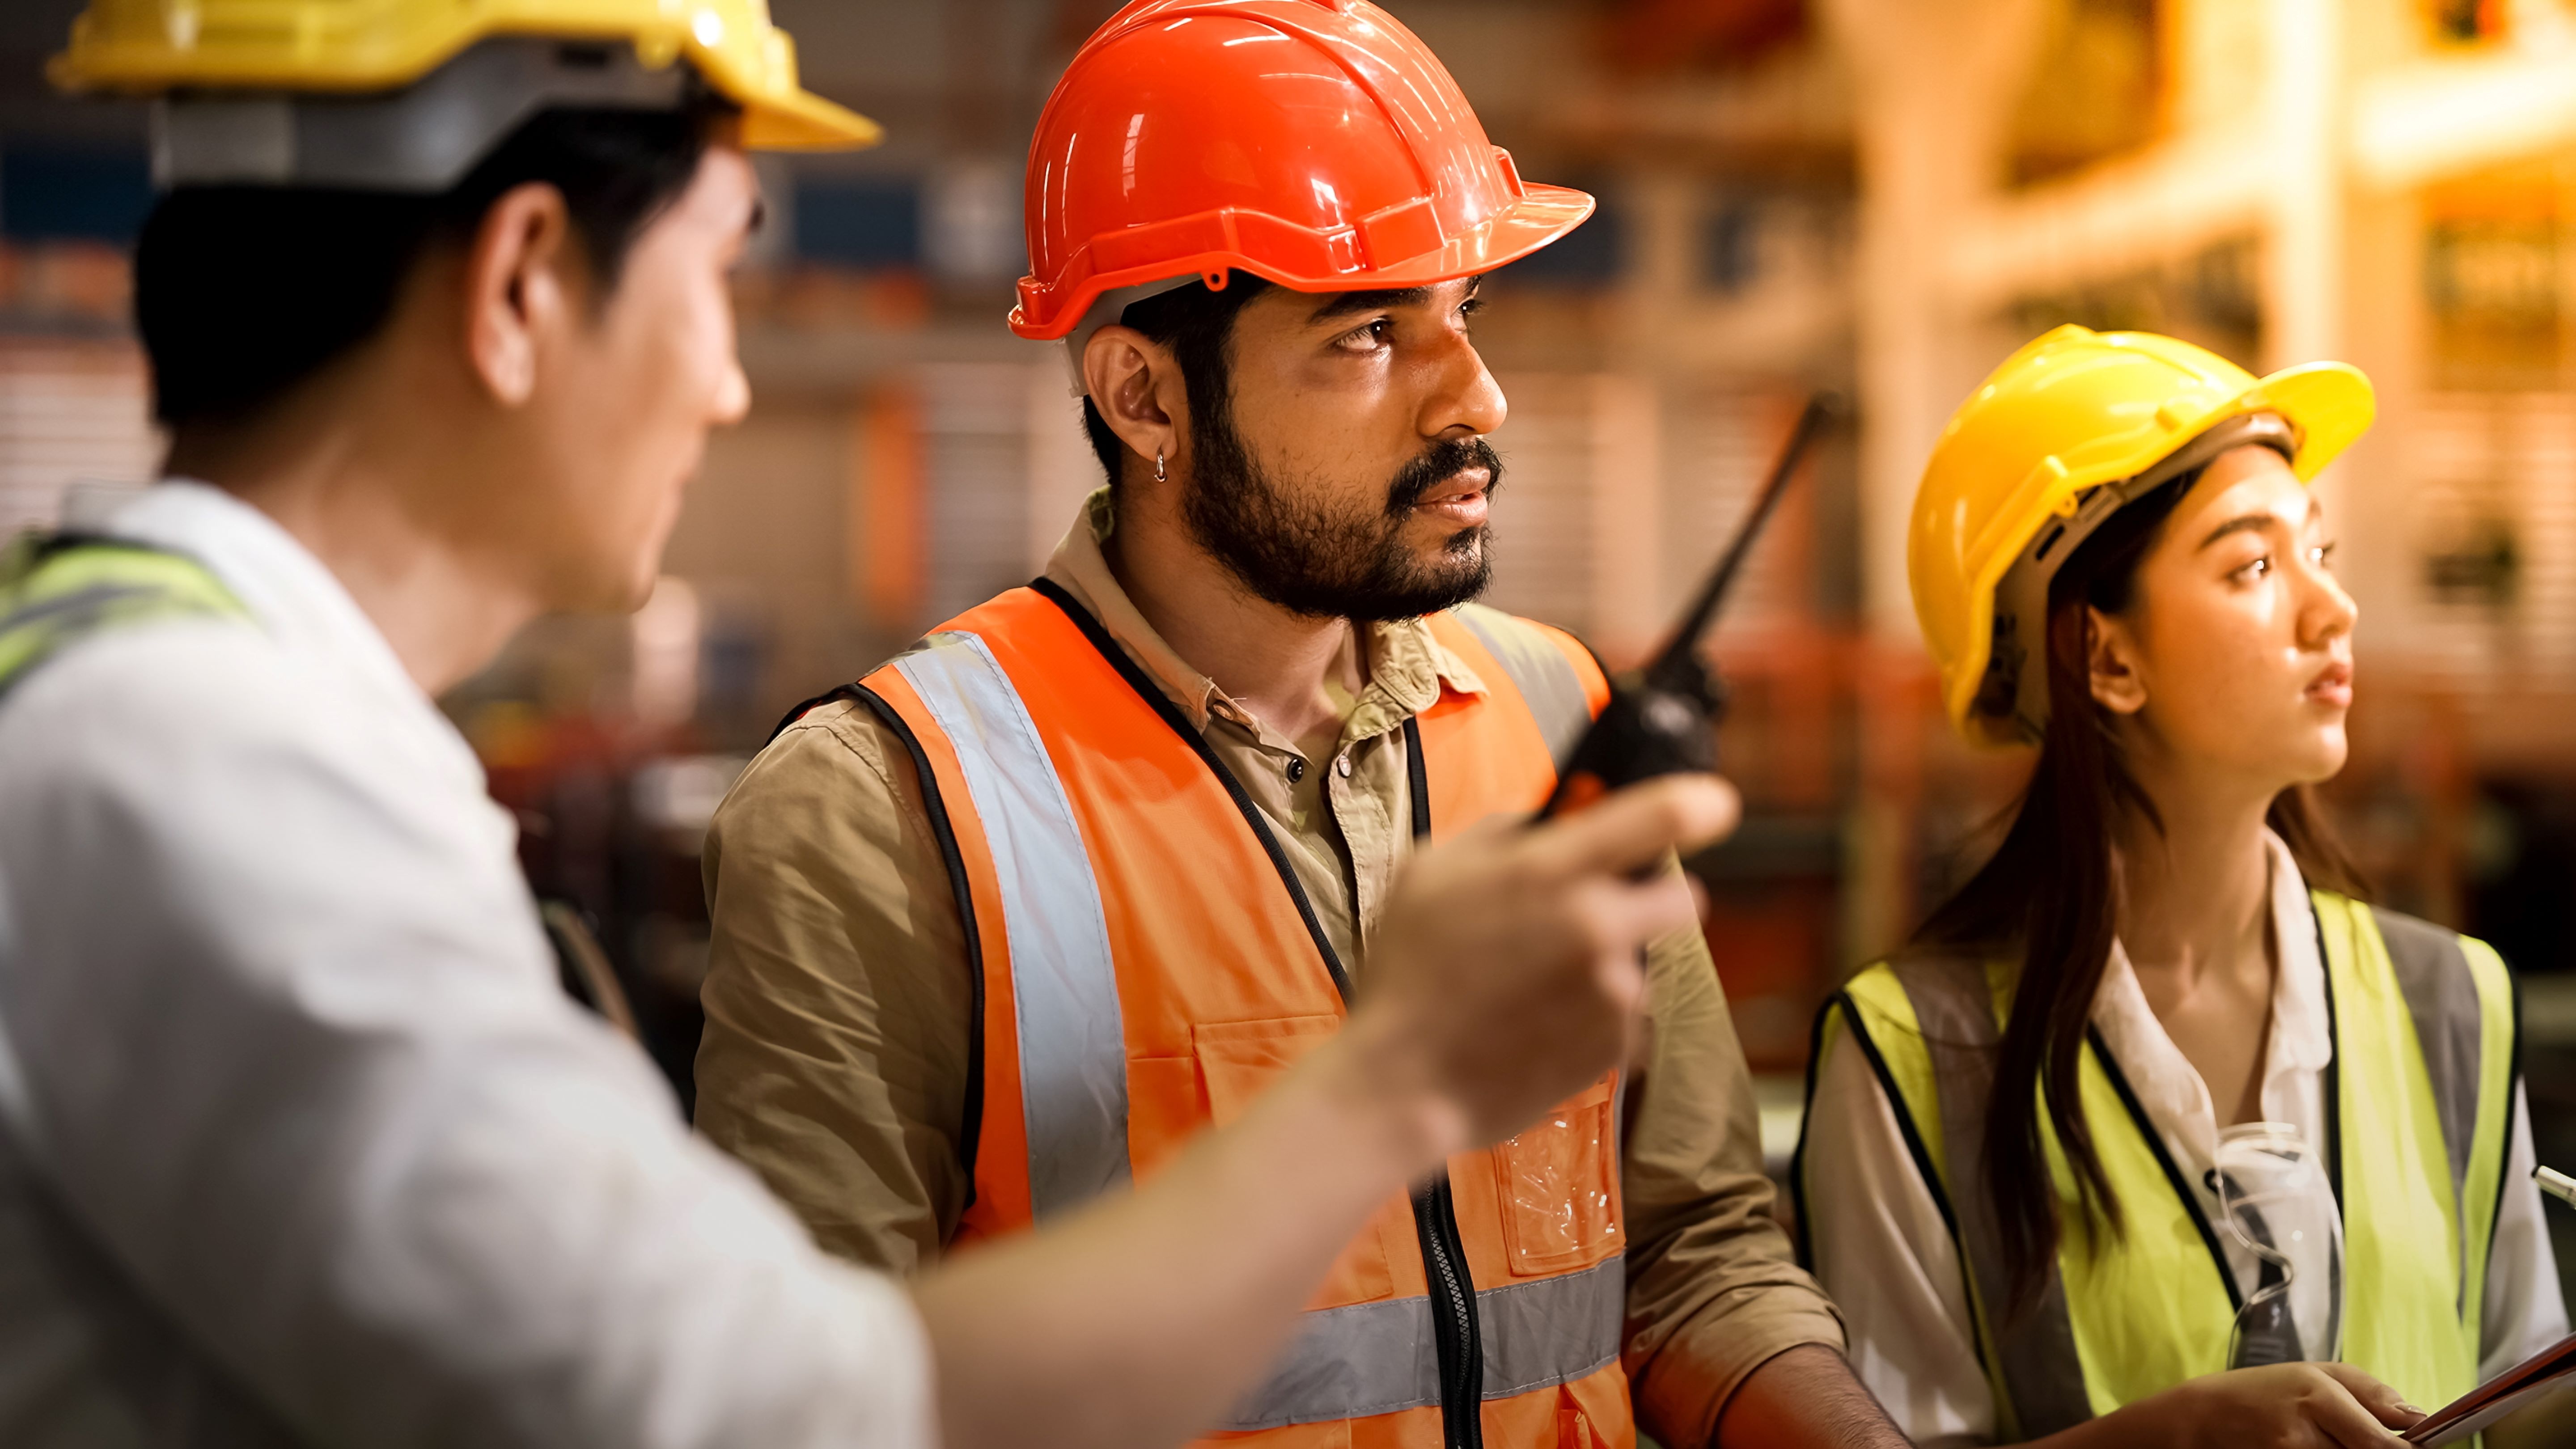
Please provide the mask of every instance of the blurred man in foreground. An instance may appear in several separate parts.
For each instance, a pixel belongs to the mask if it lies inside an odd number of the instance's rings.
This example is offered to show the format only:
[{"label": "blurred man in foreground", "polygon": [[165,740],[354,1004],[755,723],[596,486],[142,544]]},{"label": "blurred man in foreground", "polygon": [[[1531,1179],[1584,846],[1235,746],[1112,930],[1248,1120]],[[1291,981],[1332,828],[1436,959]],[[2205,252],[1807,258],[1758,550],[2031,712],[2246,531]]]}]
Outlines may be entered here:
[{"label": "blurred man in foreground", "polygon": [[[1480,277],[1572,231],[1592,198],[1523,180],[1422,42],[1365,0],[1143,0],[1108,20],[1071,61],[1041,119],[1028,164],[1029,275],[1012,324],[1026,338],[1066,340],[1106,478],[1040,578],[938,627],[920,646],[805,710],[747,770],[718,816],[704,856],[715,923],[697,1098],[700,1130],[756,1166],[833,1250],[900,1273],[999,1240],[1155,1172],[1195,1134],[1234,1119],[1288,1063],[1334,1039],[1347,998],[1385,969],[1390,884],[1413,849],[1540,803],[1607,692],[1600,666],[1567,634],[1481,605],[1505,400],[1468,334]],[[1706,945],[1693,924],[1652,947],[1652,1048],[1491,1151],[1459,1155],[1352,1236],[1273,1375],[1208,1427],[1285,1446],[1627,1446],[1640,1427],[1671,1446],[1900,1443],[1840,1357],[1841,1325],[1770,1216],[1750,1082]]]},{"label": "blurred man in foreground", "polygon": [[1154,1445],[1204,1424],[1270,1360],[1333,1254],[1379,1199],[1444,1158],[1509,1131],[1617,1058],[1635,1018],[1637,944],[1690,918],[1684,892],[1622,875],[1726,826],[1732,797],[1704,778],[1634,793],[1561,828],[1484,832],[1411,871],[1389,913],[1380,980],[1343,1035],[1145,1190],[906,1290],[827,1260],[752,1178],[691,1138],[646,1059],[562,997],[500,813],[468,749],[431,703],[539,611],[640,600],[708,431],[744,411],[725,278],[758,214],[746,145],[862,143],[873,126],[796,88],[791,50],[753,0],[521,2],[503,34],[475,6],[211,1],[182,9],[100,0],[57,72],[80,86],[169,95],[159,130],[164,196],[138,254],[138,312],[172,446],[166,482],[78,535],[20,542],[0,569],[0,1443],[32,1445],[477,1444],[703,1446]]}]

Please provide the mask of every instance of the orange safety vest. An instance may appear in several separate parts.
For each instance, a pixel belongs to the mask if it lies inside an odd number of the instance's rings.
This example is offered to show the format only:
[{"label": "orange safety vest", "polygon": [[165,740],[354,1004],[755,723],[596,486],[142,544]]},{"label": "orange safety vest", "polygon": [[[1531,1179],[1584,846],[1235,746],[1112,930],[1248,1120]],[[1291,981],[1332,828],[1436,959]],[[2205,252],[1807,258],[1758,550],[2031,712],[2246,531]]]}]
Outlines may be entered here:
[{"label": "orange safety vest", "polygon": [[[973,1186],[958,1242],[1018,1231],[1154,1171],[1202,1130],[1234,1120],[1270,1081],[1341,1025],[1350,984],[1276,838],[1195,728],[1080,604],[1044,579],[966,612],[847,691],[906,741],[953,881],[980,987],[980,1035],[964,1134]],[[1428,1187],[1390,1201],[1340,1256],[1274,1375],[1218,1427],[1221,1438],[1354,1449],[1631,1449],[1635,1431],[1620,1357],[1624,1270],[1614,1074],[1500,1146],[1454,1157]],[[1599,665],[1566,634],[1471,605],[1431,617],[1430,628],[1486,682],[1483,695],[1451,691],[1406,726],[1415,835],[1437,839],[1498,811],[1532,810],[1554,786],[1555,763],[1608,696]]]}]

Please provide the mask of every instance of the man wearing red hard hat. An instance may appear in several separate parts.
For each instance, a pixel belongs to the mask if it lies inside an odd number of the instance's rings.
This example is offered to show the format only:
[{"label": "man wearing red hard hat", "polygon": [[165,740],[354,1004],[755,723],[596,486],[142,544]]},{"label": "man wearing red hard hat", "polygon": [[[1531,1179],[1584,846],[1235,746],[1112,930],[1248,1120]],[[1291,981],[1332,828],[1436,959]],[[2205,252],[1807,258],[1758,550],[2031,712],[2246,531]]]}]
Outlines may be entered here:
[{"label": "man wearing red hard hat", "polygon": [[[1568,634],[1473,603],[1490,576],[1487,520],[1506,402],[1467,333],[1480,278],[1579,226],[1592,198],[1523,181],[1430,51],[1366,0],[1142,0],[1110,19],[1076,54],[1039,121],[1026,176],[1029,255],[1013,330],[1066,345],[1107,478],[1040,577],[941,625],[912,650],[794,714],[719,811],[705,857],[715,932],[698,1077],[700,1130],[757,1168],[833,1250],[900,1273],[1034,1225],[1157,1171],[1194,1135],[1234,1119],[1288,1065],[1335,1034],[1368,969],[1378,915],[1416,843],[1487,830],[1537,805],[1608,692],[1599,664]],[[1840,1359],[1841,1326],[1769,1216],[1748,1077],[1704,943],[1686,928],[1650,951],[1652,1038],[1637,1056],[1498,1147],[1458,1155],[1351,1239],[1271,1378],[1210,1430],[1301,1446],[1630,1446],[1641,1427],[1667,1443],[1902,1443]]]}]

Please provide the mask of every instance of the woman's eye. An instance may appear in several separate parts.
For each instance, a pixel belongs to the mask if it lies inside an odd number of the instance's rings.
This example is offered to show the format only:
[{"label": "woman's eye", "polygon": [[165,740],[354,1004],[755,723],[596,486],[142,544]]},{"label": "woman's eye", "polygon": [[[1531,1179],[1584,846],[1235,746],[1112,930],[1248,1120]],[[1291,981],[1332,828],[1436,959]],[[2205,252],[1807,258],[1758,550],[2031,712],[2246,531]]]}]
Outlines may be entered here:
[{"label": "woman's eye", "polygon": [[2313,547],[2309,552],[2309,560],[2312,565],[2322,570],[2330,570],[2336,546],[2333,542]]},{"label": "woman's eye", "polygon": [[2253,582],[2269,574],[2273,567],[2273,561],[2268,555],[2251,561],[2236,570],[2233,577],[2244,582]]}]

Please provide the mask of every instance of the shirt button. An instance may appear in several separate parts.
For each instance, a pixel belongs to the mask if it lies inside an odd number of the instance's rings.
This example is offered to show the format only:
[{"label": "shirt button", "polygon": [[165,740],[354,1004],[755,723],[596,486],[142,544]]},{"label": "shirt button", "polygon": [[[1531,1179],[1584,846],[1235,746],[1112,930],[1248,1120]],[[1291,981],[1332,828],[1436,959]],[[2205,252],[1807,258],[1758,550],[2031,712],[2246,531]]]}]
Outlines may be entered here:
[{"label": "shirt button", "polygon": [[1336,758],[1335,767],[1338,775],[1346,779],[1352,775],[1353,769],[1352,760],[1348,754],[1344,754]]},{"label": "shirt button", "polygon": [[1301,758],[1292,757],[1286,764],[1286,776],[1289,782],[1293,784],[1301,781],[1306,771],[1306,762]]}]

